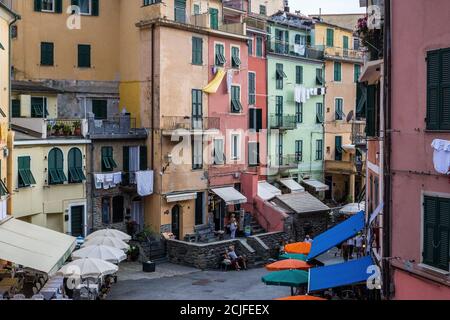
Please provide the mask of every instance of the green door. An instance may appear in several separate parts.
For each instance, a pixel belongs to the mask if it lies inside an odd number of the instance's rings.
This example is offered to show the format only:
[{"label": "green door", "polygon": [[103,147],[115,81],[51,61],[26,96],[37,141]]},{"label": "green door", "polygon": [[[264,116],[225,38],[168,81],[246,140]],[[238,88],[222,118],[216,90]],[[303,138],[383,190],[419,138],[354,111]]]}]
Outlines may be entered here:
[{"label": "green door", "polygon": [[212,8],[211,7],[209,11],[210,13],[210,28],[215,30],[219,29],[218,28],[219,18],[218,20],[219,13],[218,9]]},{"label": "green door", "polygon": [[348,56],[349,48],[349,40],[348,36],[343,36],[343,52],[344,56]]},{"label": "green door", "polygon": [[73,206],[75,207],[71,207],[71,235],[75,237],[83,236],[84,235],[83,228],[83,220],[84,206]]},{"label": "green door", "polygon": [[174,11],[175,21],[178,22],[185,23],[186,21],[186,0],[175,0]]}]

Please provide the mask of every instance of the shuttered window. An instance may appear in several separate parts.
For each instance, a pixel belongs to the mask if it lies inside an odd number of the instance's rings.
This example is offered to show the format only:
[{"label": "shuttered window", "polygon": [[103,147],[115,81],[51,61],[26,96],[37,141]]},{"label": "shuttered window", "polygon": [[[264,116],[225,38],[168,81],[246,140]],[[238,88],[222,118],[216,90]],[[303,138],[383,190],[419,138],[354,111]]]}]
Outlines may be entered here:
[{"label": "shuttered window", "polygon": [[324,122],[324,110],[323,103],[316,103],[316,122],[320,124],[323,124]]},{"label": "shuttered window", "polygon": [[23,157],[18,157],[18,184],[19,188],[22,188],[29,187],[36,184],[36,181],[31,171],[31,157],[27,156]]},{"label": "shuttered window", "polygon": [[258,132],[262,130],[262,109],[251,108],[250,110],[249,108],[249,129],[252,130],[258,131]]},{"label": "shuttered window", "polygon": [[45,12],[50,13],[48,12],[58,13],[62,13],[62,4],[63,0],[34,0],[34,11],[39,12]]},{"label": "shuttered window", "polygon": [[342,81],[342,66],[340,62],[335,62],[334,65],[334,81],[338,82]]},{"label": "shuttered window", "polygon": [[323,159],[323,140],[316,140],[316,161],[322,161]]},{"label": "shuttered window", "polygon": [[240,58],[240,48],[238,47],[232,47],[231,52],[232,50],[232,68],[239,68],[241,65],[242,64]]},{"label": "shuttered window", "polygon": [[296,66],[296,84],[303,84],[303,66]]},{"label": "shuttered window", "polygon": [[41,45],[41,62],[40,62],[42,66],[53,66],[54,64],[54,44],[49,42],[42,42]]},{"label": "shuttered window", "polygon": [[249,166],[257,166],[260,164],[259,147],[259,143],[255,142],[249,142],[248,144],[248,148],[249,156],[248,154],[249,160]]},{"label": "shuttered window", "polygon": [[284,85],[284,78],[288,78],[287,77],[284,71],[284,67],[283,64],[276,64],[276,89],[281,90],[283,89]]},{"label": "shuttered window", "polygon": [[99,15],[99,0],[71,0],[72,5],[74,6],[78,6],[80,9],[80,13],[84,15],[100,16]]},{"label": "shuttered window", "polygon": [[214,165],[223,165],[225,161],[224,152],[224,140],[220,139],[214,139]]},{"label": "shuttered window", "polygon": [[12,118],[20,118],[21,116],[21,101],[17,99],[13,99],[15,100],[12,100]]},{"label": "shuttered window", "polygon": [[367,94],[366,107],[366,135],[369,137],[375,137],[377,133],[377,114],[376,110],[377,100],[377,90],[376,85],[369,85],[366,90]]},{"label": "shuttered window", "polygon": [[48,159],[48,183],[51,185],[62,184],[68,180],[64,172],[64,156],[62,151],[58,148],[54,148],[49,152]]},{"label": "shuttered window", "polygon": [[238,113],[242,112],[243,108],[241,103],[240,92],[241,88],[238,86],[232,86],[231,89],[231,112],[234,113]]},{"label": "shuttered window", "polygon": [[192,64],[198,65],[202,65],[203,63],[203,39],[201,38],[193,37],[192,40]]},{"label": "shuttered window", "polygon": [[355,64],[354,67],[354,82],[357,83],[359,82],[359,78],[361,74],[361,65],[359,65]]},{"label": "shuttered window", "polygon": [[424,228],[423,233],[423,263],[428,265],[445,271],[449,271],[449,256],[450,234],[450,198],[443,198],[424,196],[424,219],[423,224]]},{"label": "shuttered window", "polygon": [[299,140],[295,141],[295,159],[297,163],[299,163],[303,161],[303,142],[302,140]]},{"label": "shuttered window", "polygon": [[215,65],[220,66],[224,66],[226,62],[226,59],[224,50],[224,46],[221,44],[216,44],[215,47]]},{"label": "shuttered window", "polygon": [[263,41],[262,37],[256,37],[256,56],[258,57],[262,57],[263,55]]},{"label": "shuttered window", "polygon": [[301,103],[295,102],[296,112],[296,123],[299,124],[303,123],[303,103]]},{"label": "shuttered window", "polygon": [[91,66],[91,46],[89,45],[80,44],[79,46],[78,44],[78,67],[81,68],[90,68]]},{"label": "shuttered window", "polygon": [[174,0],[174,12],[175,20],[176,22],[185,23],[186,21],[186,0]]},{"label": "shuttered window", "polygon": [[102,147],[101,151],[102,153],[102,172],[110,172],[114,170],[114,168],[117,168],[117,164],[114,159],[113,154],[113,148],[111,147]]},{"label": "shuttered window", "polygon": [[450,130],[450,48],[428,52],[427,59],[427,130]]},{"label": "shuttered window", "polygon": [[332,29],[327,29],[327,34],[326,43],[327,47],[333,47],[334,45],[334,30]]},{"label": "shuttered window", "polygon": [[86,177],[84,173],[83,166],[83,160],[82,153],[79,148],[74,148],[69,151],[68,158],[68,177],[69,183],[80,183],[86,180]]},{"label": "shuttered window", "polygon": [[255,105],[256,103],[256,74],[253,72],[249,72],[249,88],[248,93],[249,91],[249,98],[248,96],[249,101],[249,105]]},{"label": "shuttered window", "polygon": [[342,161],[343,155],[344,149],[343,151],[342,144],[342,136],[336,136],[335,139],[335,160],[338,161]]},{"label": "shuttered window", "polygon": [[212,8],[209,9],[210,15],[210,28],[216,30],[218,29],[219,25],[219,13],[218,9]]}]

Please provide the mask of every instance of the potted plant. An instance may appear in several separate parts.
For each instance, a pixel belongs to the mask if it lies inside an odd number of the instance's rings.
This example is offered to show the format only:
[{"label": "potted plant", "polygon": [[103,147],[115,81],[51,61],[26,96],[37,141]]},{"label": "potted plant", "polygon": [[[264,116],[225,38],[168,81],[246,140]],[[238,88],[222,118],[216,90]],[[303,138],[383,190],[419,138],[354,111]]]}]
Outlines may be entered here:
[{"label": "potted plant", "polygon": [[81,128],[81,121],[76,121],[76,123],[75,121],[73,125],[74,131],[74,135],[76,136],[80,136],[82,135]]},{"label": "potted plant", "polygon": [[63,128],[63,132],[65,136],[68,136],[72,134],[72,130],[71,126],[67,125],[64,125]]},{"label": "potted plant", "polygon": [[129,261],[136,262],[138,260],[140,252],[139,247],[135,246],[130,246],[130,248],[128,252],[128,257]]}]

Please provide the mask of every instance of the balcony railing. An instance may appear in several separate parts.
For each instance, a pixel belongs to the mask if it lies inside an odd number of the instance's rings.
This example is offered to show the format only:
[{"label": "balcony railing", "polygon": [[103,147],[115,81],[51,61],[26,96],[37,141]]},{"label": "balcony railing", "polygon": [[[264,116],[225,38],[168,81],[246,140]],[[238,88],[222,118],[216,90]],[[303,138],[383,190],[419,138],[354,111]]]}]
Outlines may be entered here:
[{"label": "balcony railing", "polygon": [[293,154],[291,155],[285,155],[281,156],[279,155],[275,155],[273,159],[271,159],[269,166],[271,168],[278,168],[283,170],[292,169],[298,168],[299,162],[300,164],[299,158],[297,155]]},{"label": "balcony railing", "polygon": [[265,31],[266,31],[267,27],[267,22],[263,20],[259,19],[256,18],[251,16],[247,16],[244,20],[249,28]]},{"label": "balcony railing", "polygon": [[335,47],[327,47],[325,48],[324,49],[324,55],[327,57],[333,57],[342,59],[357,60],[362,62],[364,57],[364,53],[362,51],[358,50]]},{"label": "balcony railing", "polygon": [[81,120],[63,120],[58,119],[54,120],[45,120],[46,130],[46,137],[48,138],[77,137],[81,138],[85,136],[86,132],[86,123]]},{"label": "balcony railing", "polygon": [[161,119],[161,129],[171,131],[182,129],[190,131],[193,130],[216,130],[220,129],[220,118],[207,117],[177,116],[163,116]]},{"label": "balcony railing", "polygon": [[300,45],[287,43],[283,41],[273,40],[274,39],[267,41],[267,48],[268,52],[273,53],[289,56],[298,57],[302,57],[306,58],[319,60],[323,59],[324,55],[323,49],[319,47],[315,47],[304,45]]},{"label": "balcony railing", "polygon": [[269,122],[271,130],[272,129],[293,130],[297,129],[297,117],[294,115],[281,115],[271,114],[269,118]]},{"label": "balcony railing", "polygon": [[366,132],[366,123],[362,121],[360,122],[353,122],[352,125],[352,143],[357,146],[366,145],[367,141]]},{"label": "balcony railing", "polygon": [[147,135],[145,129],[136,127],[136,119],[131,117],[127,115],[122,116],[114,117],[106,119],[96,119],[92,118],[88,119],[89,129],[89,136],[92,138],[103,138],[101,137],[110,138],[133,137],[133,136],[145,138]]},{"label": "balcony railing", "polygon": [[240,0],[223,0],[223,4],[225,8],[229,8],[242,11],[247,11],[248,7],[248,1]]}]

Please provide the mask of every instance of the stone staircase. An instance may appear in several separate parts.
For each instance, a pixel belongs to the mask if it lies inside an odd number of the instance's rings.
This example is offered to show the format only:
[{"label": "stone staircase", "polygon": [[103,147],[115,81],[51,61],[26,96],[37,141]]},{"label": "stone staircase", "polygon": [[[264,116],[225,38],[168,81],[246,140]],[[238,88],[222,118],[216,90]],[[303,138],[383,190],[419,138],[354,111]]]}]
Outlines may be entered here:
[{"label": "stone staircase", "polygon": [[258,223],[256,219],[252,216],[251,225],[252,231],[252,235],[255,235],[262,234],[266,233],[266,230]]}]

